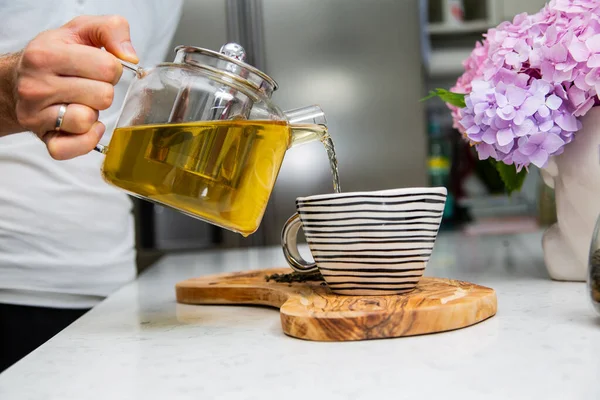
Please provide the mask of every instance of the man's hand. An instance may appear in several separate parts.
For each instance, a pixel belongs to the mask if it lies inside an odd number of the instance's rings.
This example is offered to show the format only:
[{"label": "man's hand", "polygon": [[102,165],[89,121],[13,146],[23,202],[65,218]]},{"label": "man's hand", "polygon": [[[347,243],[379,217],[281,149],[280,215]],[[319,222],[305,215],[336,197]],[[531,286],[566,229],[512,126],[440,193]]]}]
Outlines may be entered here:
[{"label": "man's hand", "polygon": [[[44,32],[34,38],[20,54],[13,56],[13,76],[3,80],[12,84],[14,113],[13,117],[16,121],[0,125],[0,133],[11,133],[29,130],[38,135],[45,143],[51,156],[60,160],[68,159],[88,153],[95,147],[105,130],[104,125],[98,121],[98,112],[108,108],[112,104],[115,84],[119,81],[123,69],[116,57],[137,64],[138,59],[131,44],[128,21],[118,16],[82,16],[75,19],[58,29]],[[61,104],[68,105],[59,131],[54,130]],[[2,132],[2,125],[13,128],[9,131]]]}]

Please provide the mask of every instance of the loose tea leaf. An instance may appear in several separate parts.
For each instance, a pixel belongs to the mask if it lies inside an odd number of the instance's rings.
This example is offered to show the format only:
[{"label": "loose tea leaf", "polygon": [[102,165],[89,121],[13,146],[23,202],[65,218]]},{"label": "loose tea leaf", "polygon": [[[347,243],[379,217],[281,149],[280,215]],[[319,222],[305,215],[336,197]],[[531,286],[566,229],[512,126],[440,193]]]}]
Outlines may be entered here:
[{"label": "loose tea leaf", "polygon": [[321,273],[318,271],[313,273],[307,274],[303,274],[295,272],[290,273],[286,274],[274,274],[265,276],[265,280],[268,282],[272,280],[279,283],[307,282],[310,281],[323,281],[323,284],[325,284],[324,279]]}]

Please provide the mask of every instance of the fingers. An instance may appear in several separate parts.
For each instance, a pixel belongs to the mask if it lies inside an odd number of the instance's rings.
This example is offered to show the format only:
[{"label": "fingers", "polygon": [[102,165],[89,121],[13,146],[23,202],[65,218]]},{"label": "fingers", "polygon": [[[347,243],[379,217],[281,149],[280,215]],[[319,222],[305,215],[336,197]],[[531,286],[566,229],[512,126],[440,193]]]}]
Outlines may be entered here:
[{"label": "fingers", "polygon": [[[81,134],[88,132],[98,119],[99,112],[96,110],[87,106],[79,104],[68,104],[63,119],[60,129],[62,133]],[[39,113],[39,121],[35,130],[43,135],[54,130],[59,111],[60,105],[56,104],[44,109]]]},{"label": "fingers", "polygon": [[[52,157],[59,159],[72,158],[86,153],[93,149],[104,131],[104,125],[98,122],[98,110],[105,110],[113,103],[114,87],[122,75],[122,67],[118,58],[134,63],[139,61],[130,41],[129,23],[121,16],[82,16],[75,19],[58,29],[45,31],[32,40],[22,52],[16,67],[13,91],[15,95],[14,110],[20,127],[34,132],[45,142]],[[53,130],[60,104],[68,104],[60,133]]]},{"label": "fingers", "polygon": [[114,95],[114,87],[109,83],[88,79],[73,77],[64,77],[49,75],[42,80],[38,79],[21,79],[17,85],[17,92],[19,100],[17,111],[18,112],[20,106],[25,114],[34,114],[45,108],[54,104],[69,103],[75,103],[87,106],[97,110],[104,110],[110,107],[112,103]]},{"label": "fingers", "polygon": [[114,96],[114,88],[111,84],[104,82],[88,79],[72,77],[53,77],[53,86],[55,89],[55,93],[43,100],[43,105],[47,106],[51,104],[66,103],[75,103],[85,105],[97,110],[105,110],[111,106]]},{"label": "fingers", "polygon": [[88,153],[93,150],[101,138],[105,130],[105,126],[100,122],[95,122],[89,130],[83,134],[77,135],[67,134],[59,132],[49,132],[42,137],[52,158],[59,160],[65,160],[74,158]]},{"label": "fingers", "polygon": [[75,39],[78,43],[105,49],[119,58],[136,64],[139,60],[131,43],[129,24],[124,17],[116,15],[110,16],[85,16],[76,18],[64,26],[75,34]]},{"label": "fingers", "polygon": [[105,82],[116,85],[120,79],[123,71],[123,67],[116,57],[109,53],[92,47],[76,44],[69,46],[69,51],[61,52],[55,55],[56,61],[53,66],[53,71],[58,75],[85,78]]},{"label": "fingers", "polygon": [[16,115],[19,123],[22,127],[35,133],[42,137],[46,132],[54,130],[60,104],[68,104],[67,109],[63,118],[62,131],[76,134],[80,134],[88,131],[93,123],[98,119],[99,110],[107,109],[112,103],[115,88],[109,83],[80,78],[51,76],[46,79],[45,84],[41,83],[37,86],[26,86],[18,89],[19,97],[16,108]]}]

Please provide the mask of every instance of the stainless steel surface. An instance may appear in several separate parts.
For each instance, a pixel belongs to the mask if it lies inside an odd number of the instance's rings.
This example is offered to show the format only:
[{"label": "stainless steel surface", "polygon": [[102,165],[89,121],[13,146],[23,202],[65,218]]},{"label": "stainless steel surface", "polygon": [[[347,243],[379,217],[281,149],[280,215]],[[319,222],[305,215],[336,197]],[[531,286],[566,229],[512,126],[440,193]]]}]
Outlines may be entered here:
[{"label": "stainless steel surface", "polygon": [[[305,104],[319,104],[327,116],[329,131],[335,143],[338,156],[341,183],[344,191],[373,190],[427,185],[425,116],[422,103],[418,101],[424,93],[419,35],[420,31],[418,2],[414,1],[374,0],[370,1],[354,0],[263,0],[266,72],[278,81],[280,88],[272,97],[284,110]],[[319,142],[288,150],[264,220],[265,242],[269,244],[278,243],[280,232],[287,218],[294,214],[295,197],[332,192],[332,179],[325,151]]]},{"label": "stainless steel surface", "polygon": [[194,219],[176,211],[157,205],[153,206],[153,215],[155,227],[154,238],[154,248],[161,250],[177,250],[196,249],[210,247],[211,244],[209,238],[216,228],[199,220]]},{"label": "stainless steel surface", "polygon": [[263,19],[262,0],[225,0],[227,19],[227,36],[229,40],[243,45],[247,51],[247,62],[259,69],[264,70],[265,66]]}]

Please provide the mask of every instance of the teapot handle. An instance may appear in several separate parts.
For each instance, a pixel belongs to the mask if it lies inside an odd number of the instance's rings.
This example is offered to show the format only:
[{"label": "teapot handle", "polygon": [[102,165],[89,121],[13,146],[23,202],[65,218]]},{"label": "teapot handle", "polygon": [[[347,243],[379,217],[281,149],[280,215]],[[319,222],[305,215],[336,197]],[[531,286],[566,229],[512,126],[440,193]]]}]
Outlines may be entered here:
[{"label": "teapot handle", "polygon": [[107,146],[103,145],[99,143],[94,147],[94,150],[102,154],[105,154],[107,150]]},{"label": "teapot handle", "polygon": [[[146,75],[146,71],[141,67],[135,64],[125,61],[118,59],[118,60],[122,65],[125,68],[135,73],[135,74],[138,79],[142,78]],[[102,154],[105,154],[107,150],[107,146],[98,143],[95,147],[94,150]]]},{"label": "teapot handle", "polygon": [[135,73],[137,78],[142,78],[145,76],[146,72],[141,66],[118,59],[118,60],[122,65],[125,68]]}]

